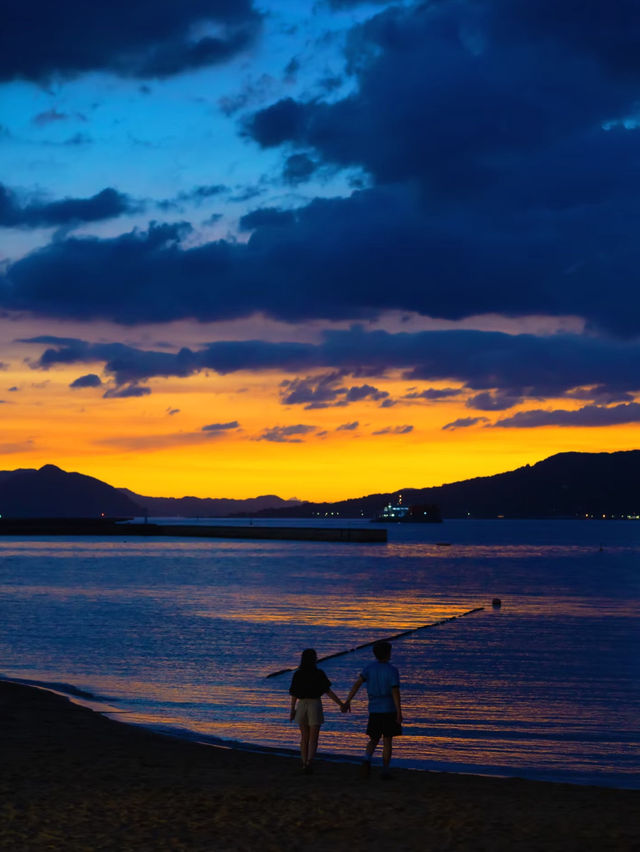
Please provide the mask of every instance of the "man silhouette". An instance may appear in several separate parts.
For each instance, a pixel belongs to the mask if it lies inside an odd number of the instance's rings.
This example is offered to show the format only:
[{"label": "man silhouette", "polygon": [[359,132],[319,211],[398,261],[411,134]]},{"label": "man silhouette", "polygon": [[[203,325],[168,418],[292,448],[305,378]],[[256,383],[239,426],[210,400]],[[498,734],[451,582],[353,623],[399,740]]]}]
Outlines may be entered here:
[{"label": "man silhouette", "polygon": [[364,668],[354,683],[342,708],[342,712],[349,712],[351,701],[362,685],[366,684],[368,694],[369,716],[366,732],[369,737],[362,766],[363,776],[368,777],[371,765],[371,759],[381,737],[383,738],[383,767],[382,778],[386,780],[391,778],[389,768],[392,752],[392,737],[402,734],[402,717],[398,671],[390,662],[392,647],[389,642],[381,641],[373,644],[373,652],[376,660]]}]

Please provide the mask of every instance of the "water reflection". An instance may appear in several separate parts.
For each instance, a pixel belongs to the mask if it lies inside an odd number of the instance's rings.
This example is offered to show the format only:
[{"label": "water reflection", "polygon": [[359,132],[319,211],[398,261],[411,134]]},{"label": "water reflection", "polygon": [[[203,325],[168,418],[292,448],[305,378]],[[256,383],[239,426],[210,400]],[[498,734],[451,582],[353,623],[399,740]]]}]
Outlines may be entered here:
[{"label": "water reflection", "polygon": [[[204,735],[280,747],[295,747],[296,734],[288,722],[288,674],[266,681],[266,673],[296,665],[302,647],[314,646],[322,656],[483,606],[485,611],[416,633],[394,645],[394,663],[400,667],[407,723],[397,749],[398,759],[432,768],[467,768],[553,777],[633,779],[638,760],[637,719],[640,713],[638,610],[640,549],[630,539],[629,526],[601,551],[593,540],[571,540],[585,525],[572,524],[535,537],[529,528],[523,542],[504,539],[521,533],[519,526],[501,526],[492,541],[485,527],[460,526],[449,548],[432,541],[392,540],[388,547],[313,543],[229,541],[0,540],[0,614],[5,628],[0,641],[3,674],[71,683],[103,697],[129,720],[192,729]],[[322,745],[325,750],[357,756],[362,752],[367,707],[360,697],[352,716],[344,717],[328,702]],[[372,652],[365,649],[322,663],[339,695],[345,692]],[[502,610],[492,610],[489,603],[496,594],[504,600]]]}]

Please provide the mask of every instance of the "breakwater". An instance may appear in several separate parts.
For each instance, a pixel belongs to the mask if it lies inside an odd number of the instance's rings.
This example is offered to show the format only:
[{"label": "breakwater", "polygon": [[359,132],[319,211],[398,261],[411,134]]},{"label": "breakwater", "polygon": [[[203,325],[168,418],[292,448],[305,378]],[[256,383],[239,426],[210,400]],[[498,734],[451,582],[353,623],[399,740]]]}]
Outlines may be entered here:
[{"label": "breakwater", "polygon": [[0,519],[0,535],[28,536],[45,535],[83,536],[90,535],[100,536],[177,537],[307,541],[354,543],[385,543],[387,539],[387,529],[371,528],[295,527],[278,527],[251,525],[242,526],[217,524],[213,525],[138,523],[130,523],[120,519],[78,519],[56,518],[49,519],[21,518],[17,519]]}]

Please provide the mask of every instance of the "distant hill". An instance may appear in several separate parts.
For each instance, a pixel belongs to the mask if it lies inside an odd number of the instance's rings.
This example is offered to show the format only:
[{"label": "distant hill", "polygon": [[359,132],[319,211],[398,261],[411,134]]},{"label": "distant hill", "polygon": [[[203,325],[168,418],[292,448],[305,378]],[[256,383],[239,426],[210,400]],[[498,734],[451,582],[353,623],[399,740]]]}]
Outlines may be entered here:
[{"label": "distant hill", "polygon": [[188,496],[179,498],[151,497],[139,495],[127,489],[118,489],[124,494],[130,497],[141,509],[140,514],[146,514],[156,517],[184,517],[188,518],[203,517],[225,517],[240,513],[250,515],[265,511],[282,509],[297,506],[300,501],[292,500],[286,500],[274,495],[265,495],[254,498],[241,499],[221,498],[199,498]]},{"label": "distant hill", "polygon": [[77,473],[68,473],[53,465],[46,465],[38,470],[25,469],[0,472],[0,515],[5,518],[46,517],[73,517],[78,518],[99,517],[103,514],[108,517],[126,517],[140,515],[139,505],[117,489],[97,479]]},{"label": "distant hill", "polygon": [[0,471],[0,516],[5,518],[62,517],[84,518],[111,517],[138,517],[147,514],[153,517],[222,517],[237,513],[253,514],[270,509],[279,509],[297,505],[298,501],[285,500],[272,494],[244,500],[187,497],[177,498],[158,498],[139,495],[127,489],[115,488],[95,478],[78,473],[69,473],[51,464],[38,469],[20,469],[13,471]]},{"label": "distant hill", "polygon": [[479,518],[529,518],[603,516],[623,516],[640,514],[640,450],[622,452],[589,454],[573,452],[557,454],[533,465],[528,465],[509,472],[422,489],[404,489],[331,503],[302,503],[297,507],[263,514],[278,517],[314,517],[334,514],[344,518],[373,517],[389,502],[395,503],[401,493],[404,505],[437,503],[444,518],[474,517]]}]

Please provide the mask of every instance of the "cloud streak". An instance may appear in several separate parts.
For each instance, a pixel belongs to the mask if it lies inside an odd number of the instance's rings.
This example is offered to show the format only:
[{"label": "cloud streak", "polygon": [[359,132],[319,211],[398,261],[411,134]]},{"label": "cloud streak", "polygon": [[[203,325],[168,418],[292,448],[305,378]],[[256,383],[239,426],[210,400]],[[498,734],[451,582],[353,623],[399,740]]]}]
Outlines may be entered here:
[{"label": "cloud streak", "polygon": [[281,402],[285,405],[291,405],[302,404],[306,410],[334,407],[344,407],[352,403],[367,400],[381,402],[388,399],[389,393],[367,384],[349,387],[343,383],[345,371],[338,371],[318,376],[286,380],[281,383]]},{"label": "cloud streak", "polygon": [[459,418],[449,423],[445,424],[442,428],[443,431],[449,430],[452,431],[463,428],[468,428],[483,423],[487,423],[490,421],[485,417],[469,417],[465,418]]},{"label": "cloud streak", "polygon": [[72,389],[94,388],[102,386],[102,382],[99,376],[95,374],[86,374],[75,379],[69,386]]},{"label": "cloud streak", "polygon": [[151,394],[151,388],[133,383],[131,384],[121,385],[114,388],[109,388],[103,393],[103,398],[107,399],[114,398],[139,398]]},{"label": "cloud streak", "polygon": [[15,192],[0,183],[0,227],[19,227],[24,228],[51,227],[94,222],[115,218],[136,211],[139,207],[128,196],[109,187],[89,198],[69,198],[51,202],[35,201],[21,204]]},{"label": "cloud streak", "polygon": [[397,425],[399,426],[385,427],[379,430],[373,431],[372,434],[376,436],[391,435],[401,435],[408,434],[413,431],[414,428],[413,425]]},{"label": "cloud streak", "polygon": [[[275,342],[254,340],[213,342],[196,351],[185,347],[176,353],[138,349],[119,343],[91,343],[77,339],[43,336],[22,340],[46,348],[32,366],[44,370],[60,365],[101,363],[119,386],[159,377],[186,377],[207,369],[220,373],[275,370],[292,373],[318,368],[331,371],[285,381],[279,389],[285,404],[326,405],[366,398],[386,402],[389,395],[368,384],[350,386],[344,379],[347,375],[386,376],[389,370],[400,370],[408,381],[458,381],[462,387],[457,394],[473,392],[469,404],[482,410],[499,410],[523,398],[542,398],[580,393],[585,399],[600,400],[606,395],[632,394],[640,390],[640,343],[572,334],[559,334],[546,337],[465,330],[395,333],[371,331],[355,326],[348,330],[326,330],[320,343]],[[412,391],[407,402],[413,404],[422,391]],[[492,390],[488,397],[478,395]]]},{"label": "cloud streak", "polygon": [[216,433],[220,434],[226,432],[239,429],[239,422],[236,420],[222,423],[214,423],[206,425],[202,427],[202,432]]},{"label": "cloud streak", "polygon": [[610,407],[595,405],[588,405],[575,411],[558,409],[552,410],[544,410],[540,409],[519,412],[510,417],[501,419],[492,424],[492,428],[534,428],[550,426],[563,427],[599,427],[635,423],[640,423],[640,404],[633,402]]},{"label": "cloud streak", "polygon": [[[635,286],[635,268],[640,264],[633,216],[640,179],[636,188],[631,181],[626,198],[613,198],[600,205],[581,205],[555,212],[496,210],[470,204],[430,212],[407,187],[363,189],[346,199],[318,199],[295,211],[268,209],[244,216],[240,225],[253,231],[248,243],[218,240],[190,247],[183,242],[193,230],[188,224],[151,225],[147,231],[135,231],[110,238],[69,237],[46,246],[9,265],[0,279],[0,307],[63,319],[105,319],[128,325],[179,319],[226,320],[250,316],[257,311],[286,322],[372,319],[392,309],[452,320],[484,314],[580,316],[593,327],[629,337],[639,333],[640,289]],[[635,166],[610,143],[608,156],[634,170]],[[610,280],[616,281],[616,298],[602,298]],[[616,225],[616,246],[606,248],[613,221]],[[389,286],[390,281],[402,281],[402,286]],[[620,131],[630,138],[635,131]],[[97,285],[88,290],[89,279]]]},{"label": "cloud streak", "polygon": [[303,437],[312,433],[316,430],[315,426],[300,424],[285,426],[276,426],[265,429],[255,440],[277,443],[303,443]]}]

